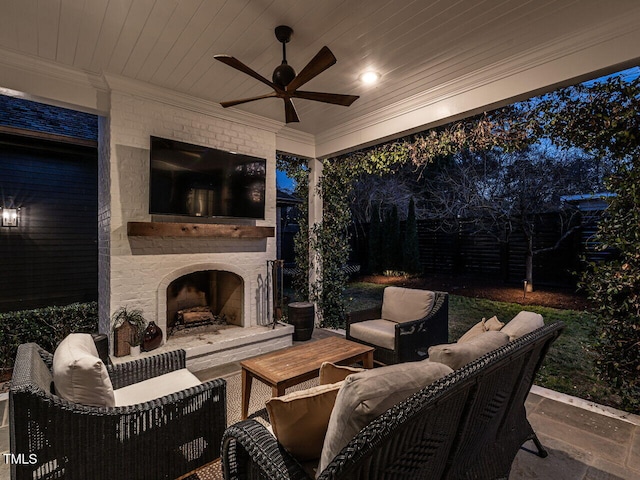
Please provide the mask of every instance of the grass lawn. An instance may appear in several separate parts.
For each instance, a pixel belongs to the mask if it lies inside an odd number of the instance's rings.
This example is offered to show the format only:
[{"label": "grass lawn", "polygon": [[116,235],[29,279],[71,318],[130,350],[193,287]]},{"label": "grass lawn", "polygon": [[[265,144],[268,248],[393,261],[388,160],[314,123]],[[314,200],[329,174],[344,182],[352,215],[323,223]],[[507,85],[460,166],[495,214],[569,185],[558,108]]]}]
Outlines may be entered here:
[{"label": "grass lawn", "polygon": [[[567,328],[552,346],[537,376],[535,384],[563,393],[575,396],[601,404],[619,408],[617,398],[611,395],[606,385],[598,378],[594,363],[595,355],[590,346],[591,333],[594,325],[594,318],[589,312],[533,306],[524,306],[513,303],[507,303],[484,299],[450,295],[449,300],[449,341],[455,341],[468,329],[484,317],[488,319],[495,315],[501,321],[506,323],[521,310],[530,310],[541,314],[546,322],[563,321]],[[381,301],[384,285],[359,282],[350,284],[345,292],[348,310],[358,310],[374,306]]]}]

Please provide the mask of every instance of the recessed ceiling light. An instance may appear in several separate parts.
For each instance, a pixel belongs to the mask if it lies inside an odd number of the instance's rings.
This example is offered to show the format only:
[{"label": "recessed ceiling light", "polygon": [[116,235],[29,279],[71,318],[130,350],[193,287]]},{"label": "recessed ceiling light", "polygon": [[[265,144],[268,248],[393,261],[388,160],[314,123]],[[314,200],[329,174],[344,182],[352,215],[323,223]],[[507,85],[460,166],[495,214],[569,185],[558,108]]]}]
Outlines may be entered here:
[{"label": "recessed ceiling light", "polygon": [[373,84],[377,82],[380,78],[380,74],[378,72],[374,71],[367,71],[363,73],[362,73],[359,78],[363,83],[368,84]]}]

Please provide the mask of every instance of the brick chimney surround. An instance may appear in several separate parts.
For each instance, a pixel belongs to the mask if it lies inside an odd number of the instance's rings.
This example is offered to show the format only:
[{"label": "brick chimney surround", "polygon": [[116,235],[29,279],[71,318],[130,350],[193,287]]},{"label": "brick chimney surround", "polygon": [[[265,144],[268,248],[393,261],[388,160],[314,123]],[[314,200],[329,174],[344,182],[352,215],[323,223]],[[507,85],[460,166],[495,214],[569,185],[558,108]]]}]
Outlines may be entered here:
[{"label": "brick chimney surround", "polygon": [[[99,120],[99,298],[100,332],[111,333],[111,316],[121,306],[141,309],[146,319],[155,321],[164,333],[164,344],[158,351],[182,348],[187,350],[188,365],[198,369],[243,358],[291,344],[292,326],[282,326],[275,329],[264,326],[271,322],[267,283],[267,261],[276,259],[276,240],[273,232],[276,222],[275,131],[270,124],[263,128],[221,118],[219,113],[209,114],[206,108],[188,108],[112,89],[110,96],[110,115]],[[203,219],[149,215],[150,139],[154,136],[266,158],[265,220],[225,219]],[[242,291],[234,296],[234,323],[238,328],[226,330],[204,341],[183,339],[173,345],[170,337],[167,342],[167,289],[173,280],[200,271],[230,272]],[[140,234],[139,225],[153,227],[158,225],[170,228],[164,232]]]}]

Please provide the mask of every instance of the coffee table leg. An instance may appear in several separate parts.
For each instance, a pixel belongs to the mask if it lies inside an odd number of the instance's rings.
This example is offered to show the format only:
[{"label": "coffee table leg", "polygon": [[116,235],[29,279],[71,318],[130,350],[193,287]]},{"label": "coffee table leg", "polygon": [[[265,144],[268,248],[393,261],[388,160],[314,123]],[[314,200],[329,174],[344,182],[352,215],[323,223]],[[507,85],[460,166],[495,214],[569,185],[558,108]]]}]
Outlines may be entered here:
[{"label": "coffee table leg", "polygon": [[252,382],[252,375],[246,370],[242,368],[242,404],[241,419],[243,420],[248,417],[248,411],[249,407],[251,390]]},{"label": "coffee table leg", "polygon": [[363,364],[364,368],[371,369],[374,367],[374,360],[373,351],[366,353],[363,358]]},{"label": "coffee table leg", "polygon": [[282,385],[277,385],[272,387],[272,396],[276,397],[283,396],[286,392],[286,387],[285,387]]}]

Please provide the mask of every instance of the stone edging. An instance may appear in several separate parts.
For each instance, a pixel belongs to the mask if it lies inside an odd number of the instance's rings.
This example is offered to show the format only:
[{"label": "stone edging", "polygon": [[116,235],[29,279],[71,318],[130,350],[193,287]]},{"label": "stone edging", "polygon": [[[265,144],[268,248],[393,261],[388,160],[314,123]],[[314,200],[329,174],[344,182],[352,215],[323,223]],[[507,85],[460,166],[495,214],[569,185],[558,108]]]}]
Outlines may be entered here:
[{"label": "stone edging", "polygon": [[595,413],[630,423],[636,426],[640,426],[640,416],[610,407],[601,405],[593,402],[576,397],[568,395],[535,385],[533,385],[530,391],[530,393],[549,399],[573,406]]}]

